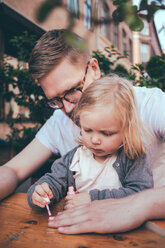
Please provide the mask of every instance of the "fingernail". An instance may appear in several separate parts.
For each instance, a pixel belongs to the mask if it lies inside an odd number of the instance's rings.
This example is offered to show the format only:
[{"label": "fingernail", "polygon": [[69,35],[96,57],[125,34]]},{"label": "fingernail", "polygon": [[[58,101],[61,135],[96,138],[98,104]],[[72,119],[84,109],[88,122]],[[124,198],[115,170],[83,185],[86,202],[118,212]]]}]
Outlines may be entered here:
[{"label": "fingernail", "polygon": [[50,202],[49,198],[47,197],[42,197],[44,201],[48,203],[49,202]]},{"label": "fingernail", "polygon": [[49,219],[49,221],[53,221],[55,218],[56,217],[50,216]]},{"label": "fingernail", "polygon": [[59,232],[63,232],[64,231],[64,227],[59,227],[58,230]]},{"label": "fingernail", "polygon": [[57,215],[57,216],[62,214],[62,212],[58,212]]}]

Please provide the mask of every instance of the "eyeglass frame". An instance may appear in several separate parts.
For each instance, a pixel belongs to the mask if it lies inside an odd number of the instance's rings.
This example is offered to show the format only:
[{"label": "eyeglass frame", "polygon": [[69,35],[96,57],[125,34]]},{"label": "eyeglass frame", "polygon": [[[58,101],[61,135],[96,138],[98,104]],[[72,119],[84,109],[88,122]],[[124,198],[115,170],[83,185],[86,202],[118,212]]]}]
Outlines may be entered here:
[{"label": "eyeglass frame", "polygon": [[[78,102],[76,102],[70,101],[70,100],[66,98],[66,95],[71,91],[78,91],[82,92],[86,78],[87,72],[88,72],[88,68],[90,63],[90,61],[88,61],[86,67],[83,79],[78,88],[74,87],[67,91],[65,93],[63,97],[54,97],[51,99],[47,99],[47,103],[49,106],[50,107],[57,110],[60,109],[64,108],[63,99],[68,102],[75,104]],[[54,101],[55,100],[59,101],[62,105],[60,108],[57,104],[56,106],[54,103]],[[54,104],[54,108],[53,105],[53,103]]]}]

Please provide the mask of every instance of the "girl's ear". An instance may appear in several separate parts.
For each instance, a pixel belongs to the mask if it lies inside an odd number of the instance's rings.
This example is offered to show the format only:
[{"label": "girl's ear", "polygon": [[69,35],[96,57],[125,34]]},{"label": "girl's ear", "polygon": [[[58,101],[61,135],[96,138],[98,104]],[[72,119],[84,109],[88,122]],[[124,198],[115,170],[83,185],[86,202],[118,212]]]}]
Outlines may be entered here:
[{"label": "girl's ear", "polygon": [[91,75],[93,79],[93,81],[99,79],[101,77],[101,73],[98,62],[96,58],[92,58],[90,61],[90,67],[92,70],[91,71]]}]

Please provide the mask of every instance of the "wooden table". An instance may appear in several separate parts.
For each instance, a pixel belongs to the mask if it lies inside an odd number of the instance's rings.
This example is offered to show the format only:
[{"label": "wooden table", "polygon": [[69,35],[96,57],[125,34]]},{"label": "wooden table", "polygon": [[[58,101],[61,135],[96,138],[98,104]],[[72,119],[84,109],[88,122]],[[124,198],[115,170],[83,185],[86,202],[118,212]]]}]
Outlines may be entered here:
[{"label": "wooden table", "polygon": [[[136,230],[129,232],[121,234],[107,234],[103,235],[91,234],[71,235],[67,235],[61,234],[55,229],[48,228],[47,224],[48,216],[46,211],[38,212],[30,209],[27,203],[26,194],[20,193],[16,193],[10,197],[0,203],[0,248],[7,248],[5,247],[14,248],[46,248],[92,248],[129,248],[133,247],[154,248],[165,248],[165,238],[142,227]],[[52,211],[54,215],[63,208],[63,203],[62,202],[56,205]]]}]

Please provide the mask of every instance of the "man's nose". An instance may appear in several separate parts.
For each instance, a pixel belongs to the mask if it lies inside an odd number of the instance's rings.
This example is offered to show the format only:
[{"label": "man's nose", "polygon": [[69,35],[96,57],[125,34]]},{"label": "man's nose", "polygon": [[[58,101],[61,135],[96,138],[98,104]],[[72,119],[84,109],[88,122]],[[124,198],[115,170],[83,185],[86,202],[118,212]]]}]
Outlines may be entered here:
[{"label": "man's nose", "polygon": [[64,109],[65,113],[69,114],[70,113],[72,112],[75,106],[75,104],[73,104],[65,100],[63,100]]},{"label": "man's nose", "polygon": [[99,136],[100,135],[95,134],[93,136],[92,134],[91,141],[92,143],[96,145],[97,145],[101,144],[101,140]]}]

